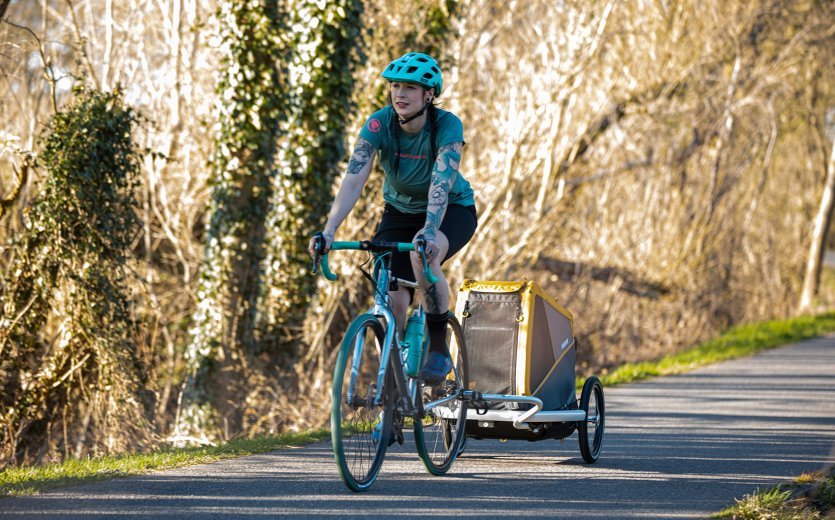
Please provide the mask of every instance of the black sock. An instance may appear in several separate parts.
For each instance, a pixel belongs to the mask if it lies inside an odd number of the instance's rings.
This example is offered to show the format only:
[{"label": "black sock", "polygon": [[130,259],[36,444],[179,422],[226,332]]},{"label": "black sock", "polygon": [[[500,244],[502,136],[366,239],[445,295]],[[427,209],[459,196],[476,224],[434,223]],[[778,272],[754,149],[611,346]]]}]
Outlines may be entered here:
[{"label": "black sock", "polygon": [[445,341],[446,335],[447,313],[432,314],[427,312],[426,315],[427,325],[430,343],[429,351],[443,353],[449,355],[448,348]]}]

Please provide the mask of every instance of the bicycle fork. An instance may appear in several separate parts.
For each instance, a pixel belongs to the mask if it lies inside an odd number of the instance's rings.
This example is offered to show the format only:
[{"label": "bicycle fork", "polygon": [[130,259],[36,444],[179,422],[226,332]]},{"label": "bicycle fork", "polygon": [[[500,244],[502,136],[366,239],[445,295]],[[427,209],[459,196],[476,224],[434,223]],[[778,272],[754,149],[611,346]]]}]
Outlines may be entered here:
[{"label": "bicycle fork", "polygon": [[[392,313],[387,307],[376,305],[369,313],[377,316],[386,322],[385,335],[380,354],[380,364],[373,396],[355,396],[353,390],[356,386],[356,382],[361,369],[362,349],[365,348],[363,338],[358,338],[353,346],[354,352],[351,370],[349,391],[347,396],[349,403],[354,401],[358,398],[363,402],[372,401],[374,406],[382,406],[387,392],[394,392],[394,388],[387,388],[385,384],[387,370],[393,371],[396,393],[399,397],[401,409],[405,415],[413,415],[415,410],[410,398],[410,392],[409,385],[405,379],[402,362],[395,337],[396,325]],[[392,350],[397,350],[396,354],[392,356]]]}]

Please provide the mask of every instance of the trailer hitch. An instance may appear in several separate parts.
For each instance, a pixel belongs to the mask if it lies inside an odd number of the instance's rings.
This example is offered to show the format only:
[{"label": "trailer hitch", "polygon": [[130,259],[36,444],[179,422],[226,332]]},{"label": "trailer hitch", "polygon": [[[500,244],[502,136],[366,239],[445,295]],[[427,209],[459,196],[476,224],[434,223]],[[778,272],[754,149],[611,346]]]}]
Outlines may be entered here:
[{"label": "trailer hitch", "polygon": [[477,415],[485,415],[489,409],[489,405],[483,398],[482,394],[479,392],[471,390],[466,390],[460,395],[460,399],[469,403],[473,408]]}]

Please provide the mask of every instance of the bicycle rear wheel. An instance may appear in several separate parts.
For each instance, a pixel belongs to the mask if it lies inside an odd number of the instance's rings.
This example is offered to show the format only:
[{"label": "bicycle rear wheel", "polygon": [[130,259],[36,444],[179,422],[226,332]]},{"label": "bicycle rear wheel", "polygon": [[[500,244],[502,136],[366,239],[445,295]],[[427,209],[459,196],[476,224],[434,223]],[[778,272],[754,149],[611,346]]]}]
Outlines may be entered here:
[{"label": "bicycle rear wheel", "polygon": [[466,349],[461,326],[453,315],[449,314],[447,328],[447,343],[453,356],[454,366],[452,371],[444,382],[436,386],[427,386],[420,380],[415,387],[418,394],[419,417],[415,419],[414,430],[418,453],[428,471],[434,475],[442,475],[449,470],[462,448],[466,425],[467,403],[459,398],[462,392],[467,389],[468,381],[466,358]]},{"label": "bicycle rear wheel", "polygon": [[[342,342],[336,363],[332,390],[331,431],[333,450],[341,478],[347,487],[354,491],[364,491],[371,486],[379,473],[386,451],[391,433],[394,414],[393,385],[389,384],[379,389],[377,383],[382,361],[382,351],[385,333],[382,325],[376,316],[365,314],[355,319],[350,325]],[[386,381],[391,381],[387,374]]]}]

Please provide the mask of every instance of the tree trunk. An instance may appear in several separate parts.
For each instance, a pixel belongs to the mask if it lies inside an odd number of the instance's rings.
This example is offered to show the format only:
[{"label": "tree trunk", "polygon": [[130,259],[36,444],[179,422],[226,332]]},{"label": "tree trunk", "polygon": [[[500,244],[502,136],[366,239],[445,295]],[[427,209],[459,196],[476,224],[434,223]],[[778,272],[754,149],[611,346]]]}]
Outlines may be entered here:
[{"label": "tree trunk", "polygon": [[225,439],[242,432],[249,381],[248,356],[256,352],[254,332],[257,299],[261,288],[261,263],[264,253],[265,225],[276,176],[275,162],[276,144],[286,120],[287,67],[291,37],[286,22],[285,4],[258,0],[225,0],[220,8],[222,44],[227,49],[217,88],[224,100],[217,107],[218,131],[210,178],[211,192],[210,216],[206,231],[206,249],[198,289],[199,304],[195,314],[190,343],[185,354],[192,380],[186,388],[176,434],[212,435],[221,432]]},{"label": "tree trunk", "polygon": [[798,310],[798,313],[808,313],[812,308],[812,302],[818,291],[825,247],[825,243],[832,216],[833,204],[833,195],[835,195],[835,140],[832,147],[827,167],[827,173],[820,204],[814,223],[811,237],[811,241]]},{"label": "tree trunk", "polygon": [[295,21],[290,25],[301,28],[297,30],[293,61],[296,72],[290,76],[288,90],[292,93],[288,103],[290,116],[289,131],[278,138],[277,173],[272,209],[267,221],[266,257],[263,263],[265,272],[264,289],[257,305],[258,317],[259,346],[271,357],[273,364],[280,365],[287,356],[296,356],[303,345],[301,327],[316,289],[316,278],[309,275],[310,261],[306,248],[308,240],[324,221],[333,197],[331,189],[340,164],[345,159],[344,140],[348,118],[355,108],[350,97],[354,88],[353,72],[359,57],[354,51],[361,37],[362,3],[357,0],[341,0],[324,3],[313,0],[295,1]]}]

